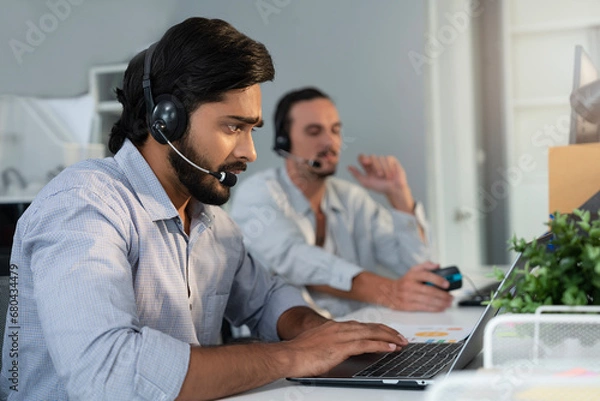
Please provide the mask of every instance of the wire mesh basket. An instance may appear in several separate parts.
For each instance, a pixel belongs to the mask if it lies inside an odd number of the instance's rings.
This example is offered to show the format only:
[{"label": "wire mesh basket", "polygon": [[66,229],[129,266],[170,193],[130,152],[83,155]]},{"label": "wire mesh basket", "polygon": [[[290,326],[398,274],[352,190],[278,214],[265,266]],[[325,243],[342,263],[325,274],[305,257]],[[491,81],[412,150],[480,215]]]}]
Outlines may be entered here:
[{"label": "wire mesh basket", "polygon": [[523,372],[547,372],[554,373],[567,372],[573,369],[583,369],[593,373],[600,373],[600,307],[587,306],[583,307],[554,307],[541,307],[535,314],[510,314],[497,316],[490,321],[486,327],[484,335],[484,367],[502,369],[510,368],[519,369]]}]

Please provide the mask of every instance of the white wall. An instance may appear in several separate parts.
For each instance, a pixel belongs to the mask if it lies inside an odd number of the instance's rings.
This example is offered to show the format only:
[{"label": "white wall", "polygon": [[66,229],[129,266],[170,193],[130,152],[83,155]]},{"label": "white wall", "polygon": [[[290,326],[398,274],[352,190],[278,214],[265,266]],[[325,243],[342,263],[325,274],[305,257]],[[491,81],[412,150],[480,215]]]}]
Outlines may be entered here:
[{"label": "white wall", "polygon": [[[3,0],[3,11],[0,15],[0,94],[33,95],[51,97],[75,96],[88,91],[88,71],[91,66],[127,62],[134,53],[156,39],[170,26],[190,16],[218,17],[226,20],[251,37],[264,43],[272,53],[277,71],[275,81],[263,86],[263,110],[267,125],[255,135],[259,159],[248,171],[254,171],[280,163],[270,150],[272,142],[271,116],[276,99],[285,91],[304,85],[317,85],[330,94],[337,103],[344,123],[347,147],[341,161],[344,166],[354,161],[359,152],[396,155],[406,167],[415,197],[426,202],[425,163],[424,79],[412,67],[408,58],[408,51],[421,51],[424,41],[426,15],[423,2],[419,0],[380,0],[373,2],[358,0],[180,0],[176,1],[142,0],[41,0],[37,1]],[[38,28],[45,36],[40,38],[32,34]],[[340,176],[350,178],[343,167]]]}]

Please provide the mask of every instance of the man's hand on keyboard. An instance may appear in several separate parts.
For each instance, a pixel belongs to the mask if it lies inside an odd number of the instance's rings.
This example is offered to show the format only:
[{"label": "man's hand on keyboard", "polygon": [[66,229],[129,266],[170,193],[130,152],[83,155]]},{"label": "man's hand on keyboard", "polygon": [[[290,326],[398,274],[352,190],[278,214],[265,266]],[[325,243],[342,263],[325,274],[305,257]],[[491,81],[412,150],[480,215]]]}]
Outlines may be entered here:
[{"label": "man's hand on keyboard", "polygon": [[319,326],[304,332],[292,340],[280,344],[286,348],[286,355],[291,356],[290,366],[292,370],[291,376],[313,376],[322,374],[351,356],[365,353],[378,352],[388,352],[400,349],[408,344],[407,340],[395,330],[383,324],[361,323],[355,321],[341,322],[329,321]]}]

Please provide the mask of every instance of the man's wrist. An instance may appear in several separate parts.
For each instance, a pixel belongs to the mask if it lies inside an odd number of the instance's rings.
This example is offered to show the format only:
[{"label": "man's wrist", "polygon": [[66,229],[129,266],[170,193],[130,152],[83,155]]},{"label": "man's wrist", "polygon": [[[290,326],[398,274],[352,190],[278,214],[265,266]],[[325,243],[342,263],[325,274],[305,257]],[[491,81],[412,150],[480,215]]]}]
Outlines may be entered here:
[{"label": "man's wrist", "polygon": [[389,291],[391,280],[373,273],[365,271],[354,277],[352,286],[358,300],[372,304],[385,305],[385,300]]},{"label": "man's wrist", "polygon": [[296,306],[285,311],[280,317],[277,324],[278,334],[282,340],[290,340],[303,332],[323,324],[329,320],[316,312],[312,309],[306,306]]},{"label": "man's wrist", "polygon": [[390,192],[386,196],[391,206],[396,210],[410,214],[414,214],[414,210],[416,206],[416,202],[412,196],[410,189],[411,188],[405,187],[404,188]]}]

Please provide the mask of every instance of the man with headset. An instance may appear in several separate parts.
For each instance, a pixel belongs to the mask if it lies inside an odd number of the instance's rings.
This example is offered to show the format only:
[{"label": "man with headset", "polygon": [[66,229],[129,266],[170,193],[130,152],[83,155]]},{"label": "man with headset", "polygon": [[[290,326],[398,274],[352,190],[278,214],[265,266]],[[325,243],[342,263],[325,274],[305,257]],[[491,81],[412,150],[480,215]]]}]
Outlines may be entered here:
[{"label": "man with headset", "polygon": [[[236,175],[256,158],[251,131],[262,124],[260,83],[273,79],[273,63],[265,47],[237,31],[225,21],[191,18],[169,29],[158,43],[135,57],[129,64],[117,96],[124,108],[120,119],[112,129],[108,148],[116,155],[102,160],[89,160],[67,168],[40,192],[17,225],[11,262],[19,311],[7,316],[7,333],[14,337],[3,346],[3,385],[9,388],[8,400],[170,400],[213,399],[259,386],[279,378],[320,374],[355,353],[395,350],[407,341],[392,328],[381,325],[328,321],[306,306],[297,290],[265,272],[246,252],[240,231],[219,206],[227,201]],[[270,343],[217,346],[223,316],[235,325],[244,324]]]},{"label": "man with headset", "polygon": [[[336,170],[342,145],[341,122],[336,108],[329,96],[318,89],[309,87],[291,91],[279,100],[274,116],[275,132],[274,151],[286,158],[284,167],[260,172],[246,180],[234,193],[231,216],[243,229],[246,245],[252,256],[294,285],[306,287],[315,307],[335,316],[341,316],[367,304],[378,304],[400,310],[441,311],[451,305],[452,297],[448,292],[424,283],[429,282],[446,289],[449,283],[430,271],[440,266],[427,261],[430,255],[427,225],[421,205],[414,201],[404,170],[396,158],[360,155],[359,162],[365,173],[354,167],[348,168],[361,186],[332,177]],[[390,210],[376,203],[364,188],[383,194],[389,202]]]}]

